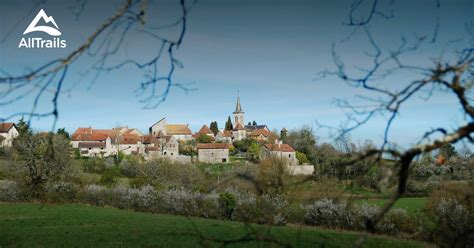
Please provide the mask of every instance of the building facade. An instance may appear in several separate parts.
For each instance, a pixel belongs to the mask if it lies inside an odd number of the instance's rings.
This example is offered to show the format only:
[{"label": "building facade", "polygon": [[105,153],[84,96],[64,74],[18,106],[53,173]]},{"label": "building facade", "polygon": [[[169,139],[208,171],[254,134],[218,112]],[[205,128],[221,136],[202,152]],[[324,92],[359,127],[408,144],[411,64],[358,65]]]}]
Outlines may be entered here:
[{"label": "building facade", "polygon": [[200,162],[209,163],[228,163],[229,161],[229,145],[226,143],[210,143],[204,144],[200,143],[202,144],[197,144],[198,155],[198,159]]},{"label": "building facade", "polygon": [[13,123],[0,123],[0,147],[10,147],[13,145],[13,141],[19,134],[19,132],[15,124]]}]

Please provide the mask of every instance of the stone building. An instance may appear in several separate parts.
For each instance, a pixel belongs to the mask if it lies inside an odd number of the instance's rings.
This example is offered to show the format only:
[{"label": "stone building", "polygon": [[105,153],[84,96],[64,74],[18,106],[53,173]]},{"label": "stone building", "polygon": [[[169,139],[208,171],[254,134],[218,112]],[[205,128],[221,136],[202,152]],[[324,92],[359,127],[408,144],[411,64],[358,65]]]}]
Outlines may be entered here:
[{"label": "stone building", "polygon": [[265,144],[264,146],[263,157],[266,158],[274,157],[280,159],[284,161],[286,161],[287,165],[298,165],[298,161],[296,157],[296,153],[295,151],[290,145],[286,144],[282,144],[282,142],[277,140],[274,144]]},{"label": "stone building", "polygon": [[108,129],[93,129],[93,127],[79,128],[72,134],[71,141],[72,148],[78,148],[81,156],[90,157],[101,157],[116,156],[119,152],[126,155],[135,154],[143,154],[145,150],[143,143],[143,135],[138,130],[133,128],[123,127]]},{"label": "stone building", "polygon": [[13,141],[19,134],[19,132],[15,124],[13,123],[0,123],[0,147],[10,147],[13,145]]},{"label": "stone building", "polygon": [[225,163],[229,162],[229,145],[226,143],[209,143],[205,144],[203,143],[199,143],[201,144],[197,144],[198,155],[198,159],[200,162],[209,163]]},{"label": "stone building", "polygon": [[149,134],[154,136],[158,135],[159,131],[163,132],[164,135],[169,136],[173,136],[179,141],[185,141],[193,139],[193,135],[187,124],[169,124],[166,122],[166,118],[162,118],[161,120],[152,125],[149,129]]}]

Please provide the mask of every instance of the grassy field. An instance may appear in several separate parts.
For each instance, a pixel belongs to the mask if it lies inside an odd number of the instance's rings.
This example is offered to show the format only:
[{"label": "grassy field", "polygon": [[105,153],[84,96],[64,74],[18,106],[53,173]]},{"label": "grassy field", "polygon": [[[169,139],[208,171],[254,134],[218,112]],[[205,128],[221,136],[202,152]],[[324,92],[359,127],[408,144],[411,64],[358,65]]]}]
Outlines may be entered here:
[{"label": "grassy field", "polygon": [[[0,204],[0,247],[54,247],[58,246],[129,247],[178,247],[203,246],[219,246],[226,242],[232,247],[280,246],[269,241],[271,239],[290,246],[307,247],[350,247],[359,234],[355,233],[331,231],[308,227],[300,228],[295,226],[277,227],[271,227],[256,225],[247,225],[236,222],[144,213],[81,205],[50,205],[28,204]],[[395,240],[377,236],[370,236],[365,243],[365,247],[420,247],[424,244],[409,241]],[[241,239],[253,230],[263,238],[258,243],[253,237],[249,240]]]},{"label": "grassy field", "polygon": [[[408,213],[412,214],[416,212],[417,210],[422,211],[425,207],[427,203],[428,199],[428,197],[411,197],[409,198],[401,198],[395,203],[394,208],[402,208],[406,209]],[[386,199],[365,199],[367,200],[362,200],[359,202],[365,202],[369,204],[373,204],[379,206],[383,206],[383,204],[388,200]]]}]

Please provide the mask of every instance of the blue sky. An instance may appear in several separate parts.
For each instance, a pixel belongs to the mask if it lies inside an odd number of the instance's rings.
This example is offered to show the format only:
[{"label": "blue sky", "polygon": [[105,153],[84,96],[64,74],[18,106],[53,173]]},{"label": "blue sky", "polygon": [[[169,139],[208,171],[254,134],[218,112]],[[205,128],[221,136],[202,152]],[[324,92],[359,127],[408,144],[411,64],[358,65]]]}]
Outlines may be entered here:
[{"label": "blue sky", "polygon": [[[316,79],[321,70],[334,68],[331,56],[331,44],[336,42],[343,60],[350,65],[366,66],[368,61],[363,52],[370,49],[364,36],[355,34],[349,42],[339,43],[352,29],[342,24],[348,17],[349,1],[236,1],[200,0],[189,16],[189,23],[184,42],[175,55],[185,66],[176,72],[174,82],[191,83],[196,90],[187,94],[178,88],[173,88],[167,100],[156,109],[146,110],[133,92],[143,78],[143,74],[130,68],[103,74],[92,84],[91,76],[81,77],[94,58],[83,58],[71,68],[66,80],[68,88],[75,85],[72,91],[61,95],[58,127],[65,127],[71,132],[82,126],[108,128],[120,125],[136,127],[145,132],[151,124],[165,116],[172,123],[188,123],[195,132],[203,124],[218,121],[220,128],[234,109],[238,90],[247,120],[269,125],[270,129],[295,128],[305,125],[315,126],[315,121],[336,127],[344,118],[344,114],[334,103],[336,98],[353,98],[367,93],[348,86],[337,78]],[[50,1],[37,7],[30,16],[31,1],[5,0],[0,9],[0,68],[14,74],[71,52],[119,5],[120,1],[89,2],[78,20],[70,13],[75,1]],[[422,47],[415,53],[404,58],[411,63],[427,66],[432,65],[432,60],[441,56],[446,59],[453,58],[455,50],[466,47],[470,38],[465,31],[465,24],[472,20],[473,2],[468,0],[441,1],[441,9],[437,10],[435,1],[422,0],[418,1],[394,1],[395,19],[376,22],[371,26],[375,38],[386,50],[399,45],[401,34],[410,39],[415,35],[431,35],[437,16],[441,19],[437,42]],[[401,145],[412,144],[426,130],[439,126],[454,127],[464,121],[453,97],[445,93],[438,93],[428,102],[417,97],[404,108],[394,126],[391,138]],[[69,46],[65,49],[50,50],[42,49],[17,49],[24,30],[40,8],[54,17]],[[145,61],[156,48],[156,44],[137,35],[129,37],[122,53],[109,62],[114,64],[132,55]],[[168,0],[155,2],[158,9],[148,21],[154,25],[172,21],[178,12],[176,1]],[[353,134],[353,140],[374,139],[377,143],[382,137],[384,118],[377,118]],[[0,107],[0,116],[6,116],[16,111],[28,111],[34,98],[30,97],[14,104]],[[420,78],[409,74],[397,74],[381,83],[389,86]],[[32,120],[35,130],[48,130],[51,126],[52,118]],[[323,141],[328,139],[328,130],[320,129],[315,132]],[[40,105],[40,109],[49,109],[51,99],[45,98]]]}]

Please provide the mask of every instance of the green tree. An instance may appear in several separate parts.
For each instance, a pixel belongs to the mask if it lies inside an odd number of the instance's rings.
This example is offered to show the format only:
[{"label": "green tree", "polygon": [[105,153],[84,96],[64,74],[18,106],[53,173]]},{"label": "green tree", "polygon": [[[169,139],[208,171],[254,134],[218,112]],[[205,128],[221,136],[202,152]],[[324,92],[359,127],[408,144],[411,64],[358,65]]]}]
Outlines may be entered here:
[{"label": "green tree", "polygon": [[52,182],[60,180],[65,181],[71,180],[74,175],[72,172],[69,140],[65,139],[62,135],[51,134],[47,135],[26,133],[15,140],[13,147],[12,161],[9,167],[16,180],[27,189],[27,192],[36,197],[42,193],[46,184]]},{"label": "green tree", "polygon": [[22,117],[18,122],[16,125],[17,128],[19,133],[19,136],[23,136],[23,135],[31,133],[30,132],[29,124],[24,121],[24,117]]},{"label": "green tree", "polygon": [[253,127],[254,126],[257,126],[257,124],[255,120],[252,122]]},{"label": "green tree", "polygon": [[64,129],[66,128],[60,128],[57,130],[57,134],[59,135],[63,135],[66,139],[68,139],[70,138],[70,134]]},{"label": "green tree", "polygon": [[228,116],[228,119],[225,124],[225,130],[230,131],[228,130],[233,130],[233,126],[230,116]]},{"label": "green tree", "polygon": [[441,155],[447,159],[447,160],[456,155],[457,155],[457,152],[455,148],[452,144],[449,143],[444,145],[439,149],[438,154],[438,156]]},{"label": "green tree", "polygon": [[300,164],[309,163],[309,160],[307,159],[306,154],[302,153],[303,152],[296,151],[296,157],[298,160]]},{"label": "green tree", "polygon": [[215,135],[217,134],[219,130],[218,127],[218,123],[215,121],[214,121],[210,123],[210,129],[214,134]]},{"label": "green tree", "polygon": [[290,131],[285,139],[285,142],[290,145],[296,150],[300,152],[305,153],[307,157],[312,163],[316,164],[317,160],[316,151],[316,146],[317,142],[312,128],[308,126],[303,126],[302,128]]},{"label": "green tree", "polygon": [[246,153],[246,158],[250,161],[257,163],[260,161],[261,148],[259,144],[256,142],[252,142],[254,143],[251,143]]},{"label": "green tree", "polygon": [[196,138],[196,141],[199,143],[211,143],[212,141],[211,137],[205,134],[202,134],[200,135]]}]

